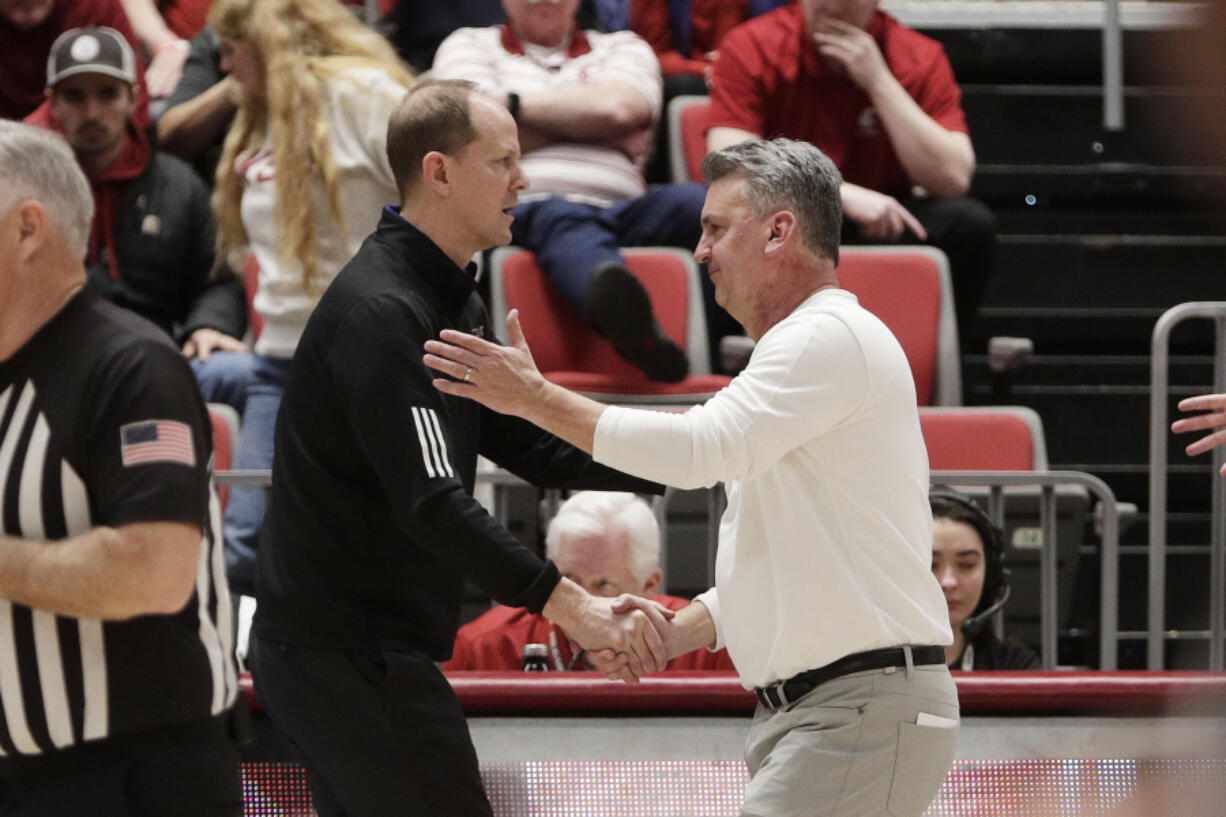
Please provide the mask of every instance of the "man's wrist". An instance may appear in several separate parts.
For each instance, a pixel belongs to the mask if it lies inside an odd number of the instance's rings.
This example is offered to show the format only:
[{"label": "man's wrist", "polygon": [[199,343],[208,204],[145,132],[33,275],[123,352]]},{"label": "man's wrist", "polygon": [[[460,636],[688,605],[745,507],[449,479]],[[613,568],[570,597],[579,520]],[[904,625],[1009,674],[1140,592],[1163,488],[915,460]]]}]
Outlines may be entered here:
[{"label": "man's wrist", "polygon": [[[888,68],[888,66],[883,66],[881,71],[877,72],[871,81],[867,82],[863,90],[875,107],[880,107],[889,103],[891,96],[900,93],[908,99],[911,99],[910,95]],[[880,109],[877,114],[880,116]]]},{"label": "man's wrist", "polygon": [[542,615],[557,624],[565,631],[568,624],[572,624],[579,615],[579,610],[587,594],[581,587],[563,576],[555,587],[542,609]]}]

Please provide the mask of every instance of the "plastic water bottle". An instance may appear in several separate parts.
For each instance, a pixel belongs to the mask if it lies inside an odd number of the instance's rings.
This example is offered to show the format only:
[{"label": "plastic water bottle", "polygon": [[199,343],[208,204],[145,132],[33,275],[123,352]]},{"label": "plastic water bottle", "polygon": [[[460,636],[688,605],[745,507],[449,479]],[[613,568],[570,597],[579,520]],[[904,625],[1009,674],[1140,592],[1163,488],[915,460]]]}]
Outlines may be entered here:
[{"label": "plastic water bottle", "polygon": [[548,655],[547,645],[539,643],[530,643],[523,646],[523,671],[528,672],[547,672],[549,668],[547,659]]}]

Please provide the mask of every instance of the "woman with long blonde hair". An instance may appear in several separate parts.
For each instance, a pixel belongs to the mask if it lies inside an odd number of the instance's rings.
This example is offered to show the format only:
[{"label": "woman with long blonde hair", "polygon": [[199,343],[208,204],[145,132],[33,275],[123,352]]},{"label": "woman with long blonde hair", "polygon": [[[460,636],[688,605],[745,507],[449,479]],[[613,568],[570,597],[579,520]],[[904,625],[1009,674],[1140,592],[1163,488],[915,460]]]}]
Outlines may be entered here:
[{"label": "woman with long blonde hair", "polygon": [[[338,0],[214,0],[208,22],[222,40],[222,67],[231,73],[241,90],[241,100],[219,161],[212,203],[218,222],[218,248],[225,258],[250,252],[258,263],[258,287],[252,304],[263,323],[245,409],[236,468],[271,468],[275,419],[290,360],[308,318],[323,290],[373,229],[384,206],[399,200],[386,152],[387,121],[412,82],[412,75],[382,36],[358,21]],[[262,516],[262,490],[236,487],[230,491],[225,523],[228,573],[235,591],[253,594],[254,548]]]}]

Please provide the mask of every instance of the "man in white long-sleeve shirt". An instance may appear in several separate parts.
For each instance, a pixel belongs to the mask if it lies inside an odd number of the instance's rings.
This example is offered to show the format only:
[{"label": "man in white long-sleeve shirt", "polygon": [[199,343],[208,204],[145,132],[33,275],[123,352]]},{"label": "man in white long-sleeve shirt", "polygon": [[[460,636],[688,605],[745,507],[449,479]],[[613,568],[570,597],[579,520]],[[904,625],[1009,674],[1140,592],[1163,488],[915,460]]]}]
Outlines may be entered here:
[{"label": "man in white long-sleeve shirt", "polygon": [[[627,472],[687,488],[725,482],[729,506],[721,522],[715,587],[678,613],[665,636],[671,655],[704,646],[727,647],[745,687],[756,689],[760,702],[745,750],[751,774],[742,815],[921,815],[938,789],[953,757],[958,727],[957,695],[940,646],[951,641],[945,603],[929,569],[932,521],[927,500],[928,472],[912,377],[904,353],[887,328],[837,285],[841,176],[827,157],[808,144],[779,139],[741,143],[709,155],[702,166],[709,188],[696,258],[708,265],[718,300],[758,342],[748,367],[712,400],[681,415],[603,406],[547,383],[535,369],[513,312],[507,322],[514,344],[503,348],[450,332],[427,344],[426,364],[466,382],[436,381],[437,388],[528,419]],[[634,680],[610,653],[602,666],[611,676]]]}]

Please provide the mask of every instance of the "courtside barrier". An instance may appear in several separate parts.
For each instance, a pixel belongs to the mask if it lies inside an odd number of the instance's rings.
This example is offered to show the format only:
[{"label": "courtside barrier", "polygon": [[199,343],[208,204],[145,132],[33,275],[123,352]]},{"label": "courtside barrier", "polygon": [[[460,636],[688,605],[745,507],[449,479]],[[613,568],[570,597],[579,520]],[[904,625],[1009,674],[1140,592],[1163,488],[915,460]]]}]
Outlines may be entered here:
[{"label": "courtside barrier", "polygon": [[[1213,673],[1000,672],[954,674],[962,701],[963,719],[957,757],[926,817],[1067,817],[1165,815],[1220,815],[1226,777],[1226,676]],[[647,677],[638,686],[611,682],[596,673],[453,673],[448,676],[467,714],[495,816],[556,817],[736,817],[748,778],[741,755],[755,700],[730,673],[684,673]],[[281,743],[281,756],[253,697],[260,742],[244,751],[244,788],[248,815],[309,815],[310,795],[303,772]]]}]

